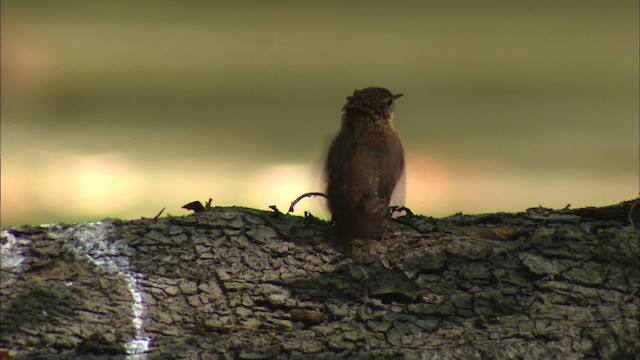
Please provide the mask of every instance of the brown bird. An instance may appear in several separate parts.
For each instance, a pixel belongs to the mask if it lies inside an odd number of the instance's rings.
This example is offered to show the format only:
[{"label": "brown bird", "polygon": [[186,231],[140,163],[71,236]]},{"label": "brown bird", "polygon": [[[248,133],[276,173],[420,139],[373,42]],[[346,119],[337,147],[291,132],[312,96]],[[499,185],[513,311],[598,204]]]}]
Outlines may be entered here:
[{"label": "brown bird", "polygon": [[361,90],[355,90],[344,106],[341,129],[329,149],[325,169],[327,180],[327,197],[337,236],[349,244],[354,240],[379,240],[385,237],[388,228],[389,206],[392,194],[404,170],[404,153],[400,139],[394,127],[394,101],[404,94],[393,94],[385,88],[371,87]]}]

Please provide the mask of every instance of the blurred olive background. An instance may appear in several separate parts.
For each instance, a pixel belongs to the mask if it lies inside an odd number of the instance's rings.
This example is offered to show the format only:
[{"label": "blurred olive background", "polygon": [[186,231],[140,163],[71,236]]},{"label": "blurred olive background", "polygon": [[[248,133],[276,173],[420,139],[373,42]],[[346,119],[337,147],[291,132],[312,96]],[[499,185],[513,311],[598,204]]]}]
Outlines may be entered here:
[{"label": "blurred olive background", "polygon": [[[186,214],[181,205],[211,197],[214,205],[238,205],[265,209],[273,203],[285,212],[290,202],[302,192],[322,190],[321,169],[323,151],[339,127],[342,105],[354,89],[380,85],[405,94],[396,105],[396,123],[407,152],[407,206],[416,212],[439,217],[460,211],[467,213],[523,210],[533,206],[557,207],[611,204],[638,196],[638,1],[382,1],[264,2],[166,1],[2,0],[2,226],[106,218],[154,217],[165,206],[167,214]],[[308,210],[320,215],[323,200],[310,197],[299,204],[296,213]]]}]

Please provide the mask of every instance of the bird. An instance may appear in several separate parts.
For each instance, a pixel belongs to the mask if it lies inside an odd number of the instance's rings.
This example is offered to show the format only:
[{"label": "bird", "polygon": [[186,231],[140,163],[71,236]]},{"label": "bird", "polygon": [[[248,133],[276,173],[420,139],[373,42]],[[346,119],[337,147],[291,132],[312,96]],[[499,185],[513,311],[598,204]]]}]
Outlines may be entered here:
[{"label": "bird", "polygon": [[325,164],[326,194],[334,225],[334,232],[338,238],[348,244],[354,241],[383,240],[388,233],[389,223],[389,206],[393,192],[404,173],[404,150],[399,136],[394,125],[394,102],[404,94],[393,94],[390,90],[379,87],[370,87],[360,90],[355,90],[344,105],[340,131],[329,147]]}]

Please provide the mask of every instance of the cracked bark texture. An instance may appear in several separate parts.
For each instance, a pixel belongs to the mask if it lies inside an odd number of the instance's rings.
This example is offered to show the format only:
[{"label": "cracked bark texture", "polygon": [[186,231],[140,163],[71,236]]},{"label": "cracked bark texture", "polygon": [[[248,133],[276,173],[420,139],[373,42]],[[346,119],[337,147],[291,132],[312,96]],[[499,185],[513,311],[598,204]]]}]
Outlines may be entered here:
[{"label": "cracked bark texture", "polygon": [[3,355],[12,358],[105,358],[336,359],[632,359],[640,356],[638,316],[639,312],[640,257],[638,231],[628,225],[629,202],[609,207],[554,211],[537,207],[517,214],[456,215],[440,219],[418,216],[396,218],[392,235],[360,257],[347,256],[331,236],[330,224],[311,217],[305,218],[243,208],[215,208],[190,216],[17,228],[2,230],[2,267],[0,345]]}]

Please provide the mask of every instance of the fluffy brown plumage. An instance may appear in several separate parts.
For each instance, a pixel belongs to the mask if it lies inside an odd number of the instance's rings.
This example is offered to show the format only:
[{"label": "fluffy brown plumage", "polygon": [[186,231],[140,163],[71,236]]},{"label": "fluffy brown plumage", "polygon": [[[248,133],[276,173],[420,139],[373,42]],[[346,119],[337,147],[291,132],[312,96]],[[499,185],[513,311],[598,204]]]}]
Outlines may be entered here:
[{"label": "fluffy brown plumage", "polygon": [[341,130],[330,147],[325,167],[327,179],[327,195],[336,234],[343,240],[349,242],[356,239],[366,240],[383,238],[388,227],[389,205],[392,194],[403,172],[404,166],[404,156],[402,144],[393,124],[393,109],[394,101],[403,94],[394,94],[385,88],[371,87],[361,90],[355,90],[343,108],[343,114]]}]

